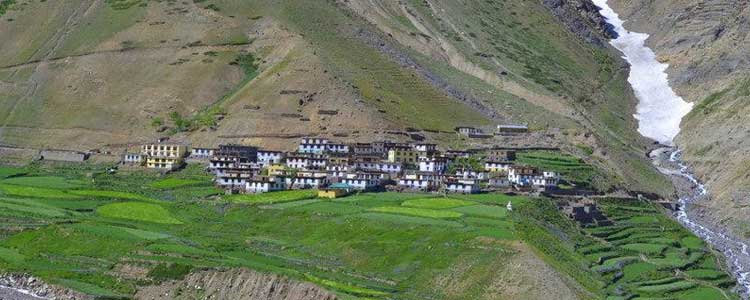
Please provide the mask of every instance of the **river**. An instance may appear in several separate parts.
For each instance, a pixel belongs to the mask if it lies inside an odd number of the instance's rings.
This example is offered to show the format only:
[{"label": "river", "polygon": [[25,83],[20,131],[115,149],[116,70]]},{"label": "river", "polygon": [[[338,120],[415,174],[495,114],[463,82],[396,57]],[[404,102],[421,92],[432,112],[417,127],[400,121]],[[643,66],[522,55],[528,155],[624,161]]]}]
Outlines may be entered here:
[{"label": "river", "polygon": [[703,184],[697,180],[689,168],[680,159],[680,150],[674,146],[673,139],[679,134],[681,120],[692,108],[693,104],[685,101],[675,93],[669,84],[666,72],[668,65],[659,62],[653,50],[646,46],[647,34],[628,31],[625,27],[625,23],[613,9],[609,7],[606,0],[591,0],[601,8],[601,12],[618,36],[609,43],[624,54],[623,58],[631,65],[628,81],[631,85],[639,102],[634,116],[638,121],[638,130],[643,136],[653,139],[666,146],[655,150],[650,155],[654,165],[663,173],[671,178],[678,192],[679,207],[674,216],[679,222],[724,255],[731,272],[736,279],[743,299],[750,299],[750,257],[747,244],[732,236],[719,226],[713,226],[713,222],[694,210],[694,204],[711,200],[709,192]]}]

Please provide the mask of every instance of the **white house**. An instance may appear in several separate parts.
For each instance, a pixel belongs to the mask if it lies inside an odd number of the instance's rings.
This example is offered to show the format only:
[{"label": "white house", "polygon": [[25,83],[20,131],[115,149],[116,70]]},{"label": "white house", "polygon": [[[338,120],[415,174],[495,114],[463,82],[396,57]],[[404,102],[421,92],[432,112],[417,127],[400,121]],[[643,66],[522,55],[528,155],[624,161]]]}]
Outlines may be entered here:
[{"label": "white house", "polygon": [[472,127],[456,127],[455,130],[459,133],[468,136],[472,135],[483,134],[483,131],[480,129]]},{"label": "white house", "polygon": [[467,169],[459,169],[455,171],[454,175],[461,178],[471,178],[476,179],[483,180],[488,178],[488,173],[484,172],[479,172]]},{"label": "white house", "polygon": [[402,178],[397,181],[397,186],[400,187],[411,190],[420,191],[429,191],[434,189],[436,185],[435,186],[435,181],[431,180],[423,179],[418,179],[414,178],[410,179],[406,178]]},{"label": "white house", "polygon": [[419,161],[419,170],[422,172],[430,172],[441,173],[445,171],[447,167],[447,163],[444,159],[432,158],[430,159],[424,159]]},{"label": "white house", "polygon": [[329,143],[325,145],[325,151],[335,153],[349,153],[349,146],[345,144]]},{"label": "white house", "polygon": [[315,168],[320,169],[324,169],[327,164],[327,159],[320,157],[314,156],[316,157],[310,156],[288,156],[285,163],[288,168],[298,169],[302,170]]},{"label": "white house", "polygon": [[342,178],[352,169],[347,165],[327,165],[325,168],[329,178]]},{"label": "white house", "polygon": [[284,179],[273,177],[270,178],[266,177],[261,178],[253,179],[247,181],[245,189],[246,193],[265,193],[267,192],[284,190],[286,188]]},{"label": "white house", "polygon": [[402,166],[400,163],[390,162],[359,162],[355,165],[358,169],[366,171],[377,171],[391,173],[398,173],[402,171]]},{"label": "white house", "polygon": [[258,163],[264,166],[281,163],[284,157],[283,152],[278,151],[258,150],[257,154],[258,158]]},{"label": "white house", "polygon": [[189,157],[195,159],[208,159],[214,156],[215,149],[209,148],[192,148]]},{"label": "white house", "polygon": [[445,184],[445,188],[447,192],[456,193],[468,194],[477,193],[481,190],[477,183],[459,182],[449,182]]},{"label": "white house", "polygon": [[347,184],[351,186],[356,190],[364,191],[368,190],[372,190],[380,185],[380,180],[376,179],[356,178],[345,178],[341,180],[341,183]]},{"label": "white house", "polygon": [[297,169],[306,169],[309,165],[309,157],[291,156],[286,158],[286,160],[285,164],[288,168]]},{"label": "white house", "polygon": [[141,154],[137,153],[127,153],[123,155],[122,163],[125,164],[141,165],[144,161],[144,158]]},{"label": "white house", "polygon": [[340,153],[349,153],[349,146],[345,144],[335,143],[331,143],[328,139],[320,138],[315,138],[307,137],[303,138],[298,147],[298,152],[303,153],[309,153],[320,154],[325,152]]},{"label": "white house", "polygon": [[299,147],[298,152],[303,153],[313,153],[318,154],[322,153],[326,150],[326,146],[323,144],[300,144]]},{"label": "white house", "polygon": [[215,180],[216,184],[224,188],[238,188],[245,189],[248,181],[252,178],[254,174],[249,172],[241,171],[226,171],[218,174]]},{"label": "white house", "polygon": [[420,152],[433,152],[437,151],[437,146],[436,144],[428,143],[418,143],[413,145],[414,149]]},{"label": "white house", "polygon": [[537,176],[542,177],[543,175],[539,173],[536,168],[528,167],[515,166],[508,169],[508,178],[509,182],[515,185],[522,186],[531,186],[533,183],[533,179]]},{"label": "white house", "polygon": [[553,188],[557,186],[559,182],[559,175],[555,172],[545,171],[540,175],[536,175],[531,179],[531,183],[535,188],[544,189],[548,189]]},{"label": "white house", "polygon": [[329,183],[328,176],[307,176],[299,174],[293,178],[287,178],[287,186],[290,186],[295,189],[317,189],[326,185]]}]

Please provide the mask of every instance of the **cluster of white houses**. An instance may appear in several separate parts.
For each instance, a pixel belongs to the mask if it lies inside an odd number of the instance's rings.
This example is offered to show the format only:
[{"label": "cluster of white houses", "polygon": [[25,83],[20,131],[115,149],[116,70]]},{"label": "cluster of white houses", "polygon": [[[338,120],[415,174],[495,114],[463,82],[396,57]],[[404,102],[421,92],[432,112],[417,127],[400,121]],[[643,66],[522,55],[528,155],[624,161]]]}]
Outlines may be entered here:
[{"label": "cluster of white houses", "polygon": [[156,144],[142,145],[140,153],[126,154],[122,163],[144,165],[151,168],[172,170],[183,164],[183,158],[187,157],[208,162],[208,168],[215,177],[215,184],[233,193],[259,193],[290,189],[323,189],[330,186],[345,187],[352,190],[368,191],[388,189],[402,191],[442,191],[452,193],[476,193],[485,190],[510,188],[544,190],[556,187],[559,179],[558,174],[527,166],[513,164],[516,157],[516,150],[499,148],[468,151],[439,151],[437,145],[428,143],[399,143],[386,141],[350,144],[338,143],[322,138],[303,138],[294,152],[275,151],[240,145],[220,145],[217,149],[195,148],[188,150],[185,146],[172,144]]}]

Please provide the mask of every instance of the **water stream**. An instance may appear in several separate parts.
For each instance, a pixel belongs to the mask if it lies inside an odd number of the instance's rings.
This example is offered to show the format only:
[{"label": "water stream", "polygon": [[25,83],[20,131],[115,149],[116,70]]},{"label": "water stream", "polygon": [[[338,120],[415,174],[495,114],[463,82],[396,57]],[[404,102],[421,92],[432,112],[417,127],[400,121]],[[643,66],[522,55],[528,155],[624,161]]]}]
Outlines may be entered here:
[{"label": "water stream", "polygon": [[693,209],[693,204],[703,201],[710,201],[710,196],[705,186],[697,180],[689,168],[680,159],[680,150],[674,147],[673,139],[679,133],[681,120],[692,108],[693,104],[685,101],[673,91],[669,84],[666,72],[668,65],[659,62],[653,50],[646,46],[647,34],[628,31],[624,26],[624,22],[614,10],[607,5],[607,0],[591,0],[601,8],[600,12],[618,35],[609,43],[623,53],[623,57],[631,66],[628,81],[631,85],[639,102],[637,106],[637,112],[634,116],[638,121],[639,126],[638,131],[644,136],[668,146],[654,150],[651,154],[652,162],[661,172],[671,177],[679,196],[679,207],[674,216],[679,222],[724,255],[727,260],[727,264],[736,279],[743,299],[750,299],[750,257],[747,244],[729,234],[722,228],[714,225]]}]

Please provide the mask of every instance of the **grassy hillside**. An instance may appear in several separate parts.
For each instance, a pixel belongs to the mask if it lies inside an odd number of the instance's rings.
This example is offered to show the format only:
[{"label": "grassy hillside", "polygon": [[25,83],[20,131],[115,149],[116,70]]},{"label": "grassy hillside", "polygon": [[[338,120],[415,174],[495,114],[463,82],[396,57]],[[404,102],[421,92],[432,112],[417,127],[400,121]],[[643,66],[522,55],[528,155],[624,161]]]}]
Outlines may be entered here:
[{"label": "grassy hillside", "polygon": [[[666,194],[671,190],[667,182],[652,169],[642,155],[647,142],[636,135],[632,114],[634,102],[615,52],[584,43],[539,2],[493,1],[413,1],[391,2],[365,1],[243,1],[219,0],[192,2],[162,1],[108,1],[68,0],[63,2],[27,2],[13,4],[3,17],[0,39],[14,41],[0,46],[0,140],[4,144],[36,148],[49,147],[87,149],[147,141],[165,135],[207,146],[225,142],[247,142],[276,147],[289,147],[298,135],[334,135],[351,140],[399,137],[386,133],[410,130],[450,131],[457,125],[488,126],[505,122],[526,123],[539,132],[550,131],[555,140],[571,150],[594,149],[577,153],[604,170],[610,179],[600,188],[622,187]],[[246,73],[237,59],[248,56],[256,58],[252,65],[256,72]],[[47,22],[33,22],[42,15]],[[336,115],[320,114],[335,109]]]}]

